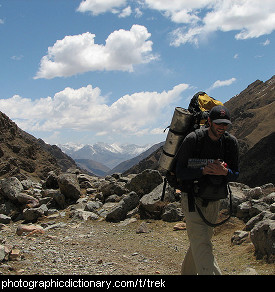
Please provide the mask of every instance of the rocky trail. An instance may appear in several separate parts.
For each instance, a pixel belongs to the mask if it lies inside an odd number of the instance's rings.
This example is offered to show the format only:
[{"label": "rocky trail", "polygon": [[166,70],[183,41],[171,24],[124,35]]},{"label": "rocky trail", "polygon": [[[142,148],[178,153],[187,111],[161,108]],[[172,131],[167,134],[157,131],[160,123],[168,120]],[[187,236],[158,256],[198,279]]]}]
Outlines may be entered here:
[{"label": "rocky trail", "polygon": [[[99,222],[91,220],[82,221],[69,219],[68,212],[64,211],[61,213],[40,219],[35,225],[44,226],[44,232],[40,233],[16,235],[16,231],[20,223],[13,223],[3,226],[0,234],[1,240],[12,246],[13,251],[10,255],[10,259],[0,265],[0,274],[5,275],[159,275],[179,275],[181,263],[188,246],[186,230],[174,230],[175,222],[166,222],[159,220],[132,220],[128,220],[118,223],[112,223],[104,221]],[[231,239],[235,231],[244,229],[244,223],[236,218],[232,218],[228,223],[215,229],[215,234],[213,238],[214,252],[224,275],[241,275],[246,274],[275,275],[275,266],[264,261],[255,259],[253,243],[248,239],[240,245],[232,244]],[[136,233],[141,224],[146,225],[143,233]]]}]

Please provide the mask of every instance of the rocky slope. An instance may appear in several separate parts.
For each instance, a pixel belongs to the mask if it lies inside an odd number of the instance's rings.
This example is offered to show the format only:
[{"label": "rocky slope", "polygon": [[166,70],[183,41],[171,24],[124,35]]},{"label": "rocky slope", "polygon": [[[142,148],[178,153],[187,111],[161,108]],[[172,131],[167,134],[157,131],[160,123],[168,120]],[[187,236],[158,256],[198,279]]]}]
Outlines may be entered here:
[{"label": "rocky slope", "polygon": [[61,151],[58,147],[49,145],[40,139],[38,139],[20,129],[16,124],[7,117],[4,113],[0,112],[0,177],[16,176],[22,178],[32,177],[38,179],[45,178],[50,170],[59,171],[65,171],[71,167],[76,167],[75,162]]}]

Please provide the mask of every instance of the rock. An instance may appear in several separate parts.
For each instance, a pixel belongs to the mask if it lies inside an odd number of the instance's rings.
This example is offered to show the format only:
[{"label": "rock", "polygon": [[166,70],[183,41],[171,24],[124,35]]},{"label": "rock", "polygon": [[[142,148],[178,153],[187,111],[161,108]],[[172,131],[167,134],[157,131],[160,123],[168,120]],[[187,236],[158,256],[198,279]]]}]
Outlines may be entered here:
[{"label": "rock", "polygon": [[11,261],[15,261],[20,260],[21,256],[21,253],[19,249],[12,249],[9,255],[9,260]]},{"label": "rock", "polygon": [[131,179],[131,181],[126,184],[126,186],[130,191],[134,191],[135,192],[141,197],[144,195],[149,193],[159,185],[163,182],[163,181],[162,177],[158,171],[154,170],[147,169],[142,172]]},{"label": "rock", "polygon": [[96,213],[82,210],[78,209],[72,212],[71,217],[74,219],[80,219],[85,221],[89,219],[91,220],[95,220],[99,219],[99,217]]},{"label": "rock", "polygon": [[49,189],[58,189],[59,187],[58,181],[58,177],[55,173],[54,171],[50,171],[48,174],[48,175],[45,182],[45,187]]},{"label": "rock", "polygon": [[140,200],[139,210],[141,218],[143,219],[148,218],[156,219],[160,219],[163,211],[164,206],[168,203],[161,201],[162,190],[163,186],[164,185],[160,184],[153,190],[148,194],[144,195]]},{"label": "rock", "polygon": [[36,222],[38,218],[44,215],[47,215],[48,208],[43,204],[38,208],[34,208],[24,209],[23,212],[23,217],[26,222]]},{"label": "rock", "polygon": [[17,194],[17,199],[20,204],[25,205],[27,204],[29,207],[34,208],[39,206],[39,200],[35,198],[34,197],[22,192],[21,192]]},{"label": "rock", "polygon": [[84,211],[87,211],[96,213],[96,210],[102,207],[103,203],[102,205],[102,202],[98,201],[91,201],[87,203],[84,209]]},{"label": "rock", "polygon": [[66,173],[58,176],[58,183],[60,190],[60,191],[65,197],[65,198],[74,200],[75,201],[81,196],[80,187],[77,178],[76,174]]},{"label": "rock", "polygon": [[251,208],[249,210],[249,216],[250,218],[255,216],[264,211],[270,210],[269,209],[269,205],[266,203],[262,201],[258,200],[251,200]]},{"label": "rock", "polygon": [[139,226],[136,231],[137,234],[144,233],[149,233],[149,231],[148,226],[146,222],[142,222]]},{"label": "rock", "polygon": [[113,208],[107,213],[106,217],[106,221],[117,222],[121,221],[125,219],[128,212],[133,209],[137,206],[139,202],[139,198],[137,194],[135,192],[131,192],[126,196]]},{"label": "rock", "polygon": [[266,256],[267,262],[271,263],[275,263],[275,220],[267,219],[257,223],[253,229],[252,229],[250,234],[251,240],[255,247],[255,251],[256,257],[257,259],[261,259]]},{"label": "rock", "polygon": [[58,190],[54,189],[47,189],[42,191],[42,197],[47,198],[45,197],[49,197],[53,199],[56,204],[58,208],[63,209],[65,208],[66,204],[65,200],[65,196]]},{"label": "rock", "polygon": [[11,221],[11,217],[8,216],[3,214],[0,214],[0,223],[5,224],[9,224]]},{"label": "rock", "polygon": [[12,202],[8,200],[6,201],[2,204],[0,206],[0,214],[4,214],[5,215],[10,216],[15,213],[17,212],[17,208],[15,204]]},{"label": "rock", "polygon": [[251,218],[246,224],[245,230],[249,231],[252,230],[257,223],[263,220],[270,219],[275,220],[275,214],[271,213],[273,212],[266,211],[264,211]]},{"label": "rock", "polygon": [[31,233],[42,233],[43,231],[43,227],[39,225],[19,225],[17,228],[16,233],[19,237],[20,236],[24,233],[30,234]]},{"label": "rock", "polygon": [[180,203],[174,202],[175,203],[171,203],[165,206],[164,209],[163,213],[161,217],[163,221],[171,222],[175,222],[180,221],[182,220],[184,216],[183,215]]},{"label": "rock", "polygon": [[19,193],[23,191],[23,187],[20,181],[15,177],[7,177],[9,178],[1,179],[0,182],[0,195],[4,196],[3,197],[8,199],[14,202],[17,202],[17,197]]},{"label": "rock", "polygon": [[0,245],[0,262],[2,262],[5,258],[6,254],[5,250],[5,246],[4,245]]},{"label": "rock", "polygon": [[263,194],[262,188],[260,187],[257,187],[253,188],[245,189],[243,190],[247,197],[254,199],[259,199]]},{"label": "rock", "polygon": [[246,201],[242,203],[237,207],[236,217],[240,219],[245,221],[246,222],[251,218],[249,214],[250,209],[251,207],[251,203],[247,201]]},{"label": "rock", "polygon": [[129,192],[127,188],[125,187],[125,183],[114,181],[105,181],[107,182],[103,183],[100,189],[105,199],[110,196],[113,195],[121,196]]},{"label": "rock", "polygon": [[177,223],[175,226],[174,224],[173,230],[186,230],[186,223],[184,222],[181,222]]},{"label": "rock", "polygon": [[238,230],[234,232],[234,234],[231,239],[231,243],[234,245],[239,245],[246,241],[248,241],[249,237],[249,232],[245,231]]}]

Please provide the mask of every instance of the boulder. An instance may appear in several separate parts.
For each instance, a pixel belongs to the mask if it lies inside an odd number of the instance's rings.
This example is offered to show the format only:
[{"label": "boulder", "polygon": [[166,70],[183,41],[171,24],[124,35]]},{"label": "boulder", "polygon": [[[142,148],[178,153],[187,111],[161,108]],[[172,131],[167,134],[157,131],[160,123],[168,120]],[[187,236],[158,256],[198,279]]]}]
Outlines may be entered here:
[{"label": "boulder", "polygon": [[7,177],[9,178],[1,179],[0,182],[0,194],[5,198],[10,200],[14,202],[17,202],[17,197],[19,193],[23,191],[23,187],[20,181],[15,177]]},{"label": "boulder", "polygon": [[58,177],[55,173],[54,171],[50,171],[48,174],[48,178],[47,176],[45,183],[45,187],[49,189],[58,189],[59,187],[58,181]]},{"label": "boulder", "polygon": [[159,185],[163,182],[163,180],[161,174],[156,170],[147,169],[142,172],[131,179],[131,181],[126,184],[126,186],[130,191],[134,191],[135,192],[141,197],[144,195],[149,193]]},{"label": "boulder", "polygon": [[48,209],[46,206],[47,205],[42,204],[39,208],[34,208],[24,209],[23,212],[23,217],[26,222],[36,222],[38,218],[44,216],[42,215],[47,215]]},{"label": "boulder", "polygon": [[106,181],[101,185],[100,190],[102,192],[103,196],[105,199],[110,196],[113,195],[121,196],[129,192],[127,188],[125,187],[125,183],[114,181]]},{"label": "boulder", "polygon": [[250,233],[251,240],[255,247],[255,251],[256,257],[257,259],[261,259],[264,257],[266,257],[268,263],[275,263],[275,243],[274,245],[275,239],[275,221],[270,219],[266,219],[257,223]]},{"label": "boulder", "polygon": [[139,198],[137,194],[135,192],[131,192],[126,196],[113,208],[107,213],[106,217],[106,221],[114,222],[118,222],[124,220],[126,217],[127,213],[133,209],[137,206],[139,202]]},{"label": "boulder", "polygon": [[164,205],[168,204],[162,201],[161,200],[162,191],[163,187],[163,184],[160,184],[154,189],[149,193],[143,196],[140,200],[139,210],[141,218],[144,219],[148,218],[157,219],[161,219],[161,216],[163,212]]},{"label": "boulder", "polygon": [[75,174],[67,173],[66,173],[58,176],[58,183],[60,191],[65,197],[67,199],[71,199],[75,201],[81,196],[80,186],[79,185],[77,177]]},{"label": "boulder", "polygon": [[182,212],[181,205],[180,203],[176,202],[168,204],[164,208],[163,213],[161,216],[162,220],[165,221],[170,222],[174,222],[181,221],[182,220],[184,216]]}]

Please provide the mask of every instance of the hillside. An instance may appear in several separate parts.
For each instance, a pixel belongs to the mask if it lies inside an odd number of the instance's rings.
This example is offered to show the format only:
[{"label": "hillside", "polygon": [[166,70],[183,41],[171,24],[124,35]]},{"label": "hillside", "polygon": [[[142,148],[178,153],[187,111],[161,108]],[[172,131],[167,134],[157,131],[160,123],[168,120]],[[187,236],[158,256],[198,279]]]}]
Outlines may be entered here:
[{"label": "hillside", "polygon": [[[121,163],[107,173],[109,174],[116,173],[114,172],[122,173],[126,171],[126,172],[130,169],[136,165],[141,161],[152,154],[154,152],[162,146],[163,146],[164,142],[163,142],[156,144],[151,147],[150,148],[139,155],[131,159],[125,161]],[[144,170],[146,169],[141,169]],[[149,166],[148,168],[150,168]]]},{"label": "hillside", "polygon": [[270,182],[275,183],[275,170],[273,166],[275,165],[275,131],[273,133],[262,139],[249,150],[242,158],[240,165],[241,171],[239,180],[245,182],[248,186],[254,187],[265,184]]},{"label": "hillside", "polygon": [[71,167],[77,167],[74,161],[60,150],[57,146],[50,146],[40,139],[36,139],[36,138],[22,130],[12,121],[4,113],[0,112],[0,177],[16,176],[23,179],[29,177],[38,179],[45,178],[49,171],[53,170],[57,172],[64,171]]},{"label": "hillside", "polygon": [[250,149],[252,147],[263,138],[274,132],[275,101],[275,74],[273,77],[265,82],[257,80],[251,84],[239,94],[230,99],[230,100],[224,104],[229,108],[232,116],[232,129],[229,131],[239,139],[244,140],[248,145]]}]

